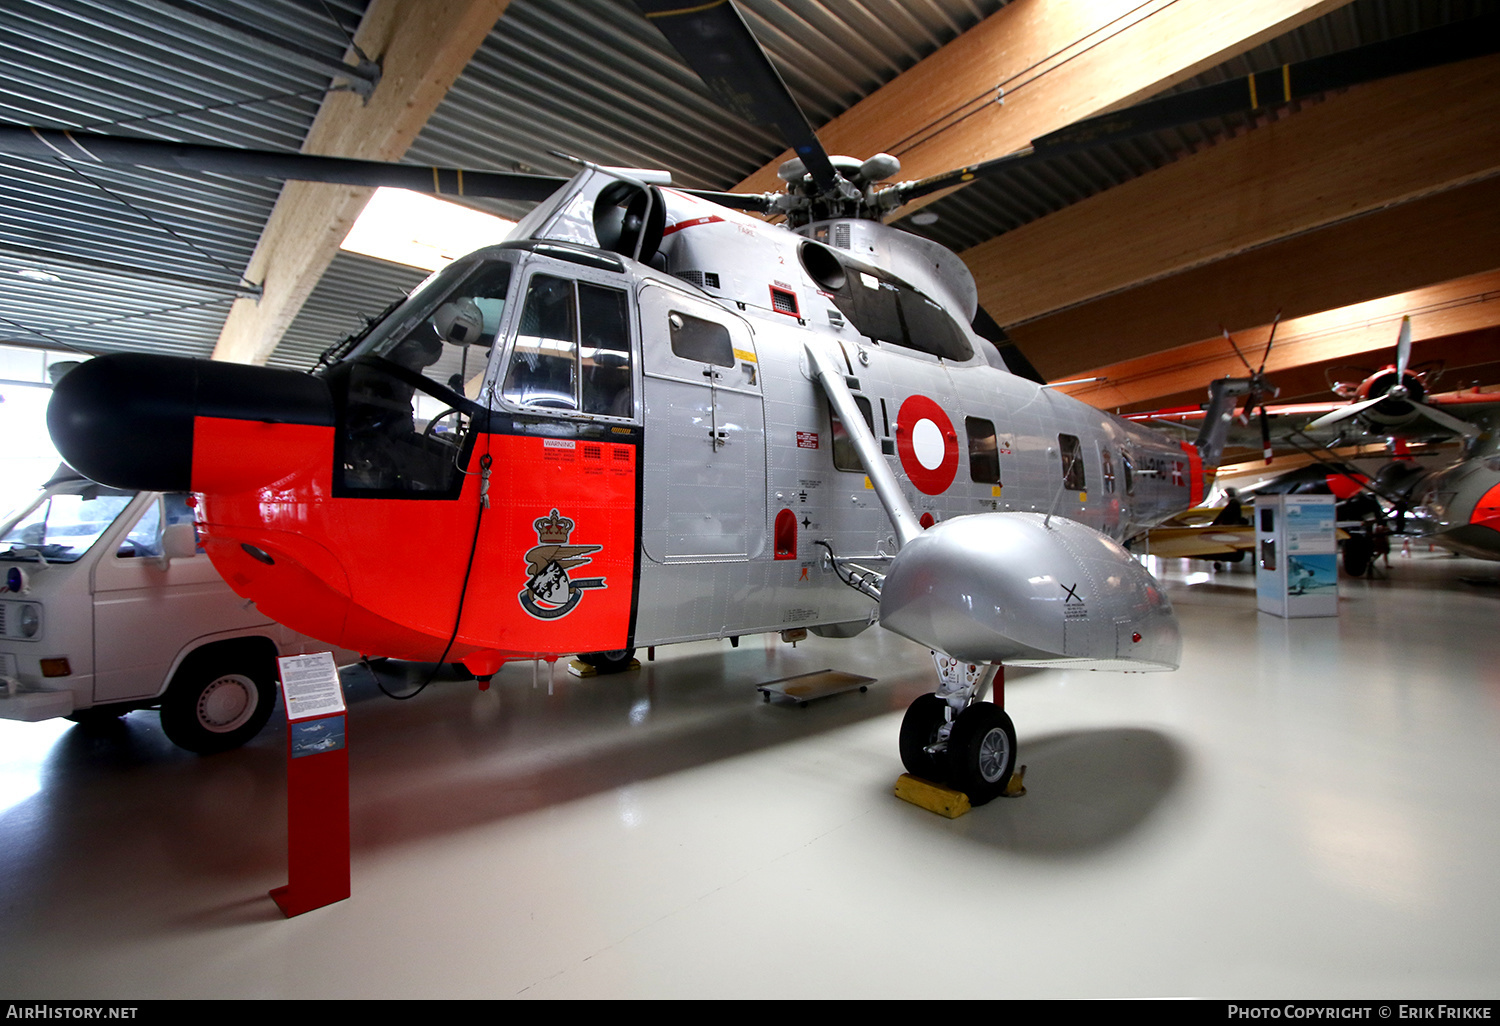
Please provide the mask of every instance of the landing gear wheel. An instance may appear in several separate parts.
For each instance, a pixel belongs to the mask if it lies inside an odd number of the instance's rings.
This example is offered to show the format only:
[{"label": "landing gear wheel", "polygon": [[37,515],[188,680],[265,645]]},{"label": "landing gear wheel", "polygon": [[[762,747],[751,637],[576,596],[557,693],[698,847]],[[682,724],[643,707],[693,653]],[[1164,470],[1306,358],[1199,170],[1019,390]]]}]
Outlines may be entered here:
[{"label": "landing gear wheel", "polygon": [[629,669],[635,654],[635,648],[605,652],[585,653],[579,655],[579,660],[590,666],[594,667],[601,675],[618,673]]},{"label": "landing gear wheel", "polygon": [[959,715],[952,729],[947,748],[949,785],[966,794],[974,807],[984,804],[1003,793],[1014,770],[1016,755],[1016,738],[1014,728],[1008,714],[992,703],[977,701]]},{"label": "landing gear wheel", "polygon": [[276,691],[269,679],[257,679],[239,666],[229,667],[221,663],[185,668],[187,672],[180,671],[164,696],[160,714],[164,732],[175,745],[198,754],[213,754],[241,746],[257,735],[267,722],[275,705]]},{"label": "landing gear wheel", "polygon": [[903,719],[899,736],[899,751],[903,765],[911,776],[934,782],[941,782],[945,775],[941,757],[924,750],[935,742],[939,731],[946,721],[947,702],[935,694],[929,693],[920,696],[911,703]]}]

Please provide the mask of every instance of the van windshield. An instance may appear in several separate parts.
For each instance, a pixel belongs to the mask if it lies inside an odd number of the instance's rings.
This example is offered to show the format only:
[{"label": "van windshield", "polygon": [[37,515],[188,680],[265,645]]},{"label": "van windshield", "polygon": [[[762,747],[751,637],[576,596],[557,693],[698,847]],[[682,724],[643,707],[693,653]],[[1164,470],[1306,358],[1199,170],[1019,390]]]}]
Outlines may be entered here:
[{"label": "van windshield", "polygon": [[0,525],[0,561],[37,561],[38,553],[49,562],[71,563],[83,556],[109,528],[134,498],[135,493],[106,487],[92,482],[77,480],[45,491],[37,501]]}]

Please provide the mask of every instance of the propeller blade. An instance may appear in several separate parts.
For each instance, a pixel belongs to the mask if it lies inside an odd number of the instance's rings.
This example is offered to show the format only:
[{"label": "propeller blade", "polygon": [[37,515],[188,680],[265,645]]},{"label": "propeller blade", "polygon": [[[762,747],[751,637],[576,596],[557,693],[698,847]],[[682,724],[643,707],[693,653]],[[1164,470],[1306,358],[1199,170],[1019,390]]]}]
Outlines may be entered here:
[{"label": "propeller blade", "polygon": [[143,167],[373,187],[390,186],[424,193],[538,202],[554,193],[567,179],[548,176],[414,165],[208,145],[188,144],[0,124],[0,153],[39,159],[62,159],[70,162]]},{"label": "propeller blade", "polygon": [[897,186],[901,199],[909,200],[1030,162],[1045,160],[1165,129],[1282,104],[1366,82],[1500,51],[1500,15],[1487,15],[1292,64],[1085,119],[1032,140],[1030,146],[1004,156]]},{"label": "propeller blade", "polygon": [[636,6],[662,33],[722,106],[749,122],[777,129],[806,167],[821,192],[836,192],[838,177],[827,154],[798,104],[732,2],[694,3],[687,0],[636,0]]},{"label": "propeller blade", "polygon": [[1453,432],[1470,438],[1478,436],[1480,432],[1476,426],[1444,412],[1430,405],[1423,403],[1414,404],[1417,411],[1429,419]]},{"label": "propeller blade", "polygon": [[1263,454],[1266,465],[1271,464],[1273,451],[1271,442],[1269,416],[1263,402],[1259,409],[1259,417],[1263,448]]},{"label": "propeller blade", "polygon": [[1403,317],[1398,339],[1397,354],[1397,380],[1404,388],[1406,371],[1412,346],[1410,316]]},{"label": "propeller blade", "polygon": [[1374,398],[1351,404],[1318,417],[1303,428],[1304,431],[1316,431],[1355,417],[1366,409],[1371,407],[1387,399],[1386,394]]}]

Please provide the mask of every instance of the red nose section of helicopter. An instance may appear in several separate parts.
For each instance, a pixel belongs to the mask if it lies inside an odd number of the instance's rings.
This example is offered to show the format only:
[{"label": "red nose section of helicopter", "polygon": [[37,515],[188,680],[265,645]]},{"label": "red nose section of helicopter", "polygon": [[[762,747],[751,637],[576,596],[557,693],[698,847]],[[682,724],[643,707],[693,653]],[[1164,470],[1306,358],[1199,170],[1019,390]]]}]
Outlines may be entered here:
[{"label": "red nose section of helicopter", "polygon": [[[342,410],[324,380],[286,371],[163,357],[110,356],[81,365],[60,382],[49,409],[49,427],[60,452],[80,473],[122,488],[199,492],[200,541],[226,582],[268,616],[313,637],[357,651],[417,660],[472,660],[490,673],[505,659],[539,654],[628,648],[636,566],[637,445],[632,442],[558,439],[475,424],[461,444],[443,450],[442,462],[456,469],[452,489],[405,491],[352,487],[347,467],[359,463],[359,453],[337,455]],[[416,440],[386,439],[389,460],[399,459],[402,446],[444,444],[418,433]]]}]

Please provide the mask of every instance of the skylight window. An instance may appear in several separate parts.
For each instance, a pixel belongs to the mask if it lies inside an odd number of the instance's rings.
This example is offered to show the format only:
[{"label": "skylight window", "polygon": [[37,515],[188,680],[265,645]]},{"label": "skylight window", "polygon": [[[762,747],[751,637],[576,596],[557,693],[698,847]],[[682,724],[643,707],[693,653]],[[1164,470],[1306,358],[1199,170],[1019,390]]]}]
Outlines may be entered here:
[{"label": "skylight window", "polygon": [[342,250],[427,270],[437,270],[473,250],[503,241],[516,223],[434,197],[395,188],[379,188],[371,199],[341,245]]}]

